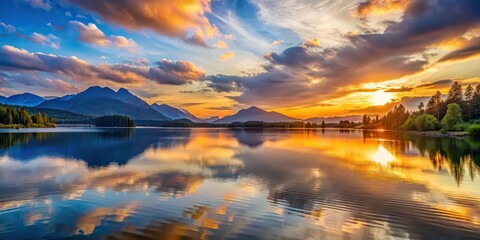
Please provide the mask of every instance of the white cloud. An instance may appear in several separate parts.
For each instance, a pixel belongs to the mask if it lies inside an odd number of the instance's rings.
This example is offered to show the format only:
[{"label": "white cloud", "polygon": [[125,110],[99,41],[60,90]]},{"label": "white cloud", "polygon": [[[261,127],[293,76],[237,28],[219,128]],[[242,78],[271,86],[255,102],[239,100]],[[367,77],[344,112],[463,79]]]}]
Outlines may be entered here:
[{"label": "white cloud", "polygon": [[290,29],[296,33],[303,39],[311,39],[315,37],[319,37],[325,45],[330,46],[335,45],[341,42],[341,35],[355,30],[359,21],[351,16],[352,11],[356,8],[360,0],[324,0],[320,1],[300,0],[287,0],[283,1],[271,0],[258,0],[253,2],[258,7],[260,19],[268,24],[283,28]]}]

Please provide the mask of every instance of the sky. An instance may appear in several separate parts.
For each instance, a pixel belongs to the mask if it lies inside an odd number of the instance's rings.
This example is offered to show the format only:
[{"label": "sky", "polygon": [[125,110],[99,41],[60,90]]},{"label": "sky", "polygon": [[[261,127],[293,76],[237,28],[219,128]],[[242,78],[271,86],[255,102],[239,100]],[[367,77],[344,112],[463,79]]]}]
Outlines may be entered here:
[{"label": "sky", "polygon": [[362,114],[382,114],[401,102],[411,109],[439,90],[445,95],[453,81],[459,81],[463,86],[480,84],[480,1],[474,0],[203,0],[2,0],[0,4],[0,95],[7,96],[27,92],[46,97],[59,96],[80,92],[93,85],[97,85],[117,89],[123,86],[150,103],[163,103],[188,110],[199,117],[226,116],[251,105],[302,119],[321,116],[342,116]]}]

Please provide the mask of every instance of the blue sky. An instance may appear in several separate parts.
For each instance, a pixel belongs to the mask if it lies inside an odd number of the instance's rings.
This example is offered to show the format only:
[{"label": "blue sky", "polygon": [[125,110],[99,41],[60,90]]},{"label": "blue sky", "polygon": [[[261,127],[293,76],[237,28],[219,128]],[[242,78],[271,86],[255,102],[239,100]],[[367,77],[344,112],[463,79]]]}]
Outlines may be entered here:
[{"label": "blue sky", "polygon": [[43,96],[60,96],[81,91],[92,85],[108,86],[114,89],[125,87],[149,102],[165,103],[184,108],[202,116],[225,115],[245,107],[254,105],[300,117],[377,113],[387,110],[395,104],[416,102],[431,95],[437,90],[447,91],[451,81],[459,81],[464,85],[476,85],[480,74],[477,48],[480,44],[480,3],[474,0],[412,0],[283,0],[232,1],[224,0],[117,0],[93,1],[71,0],[5,0],[0,3],[0,95],[8,96],[28,91]]}]

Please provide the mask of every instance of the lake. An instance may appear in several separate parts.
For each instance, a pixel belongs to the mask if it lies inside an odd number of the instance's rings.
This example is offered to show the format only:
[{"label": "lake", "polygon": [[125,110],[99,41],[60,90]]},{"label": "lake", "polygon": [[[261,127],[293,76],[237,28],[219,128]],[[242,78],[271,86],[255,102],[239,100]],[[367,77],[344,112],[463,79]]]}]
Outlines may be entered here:
[{"label": "lake", "polygon": [[480,141],[468,139],[438,138],[377,131],[343,130],[272,130],[187,129],[138,128],[133,129],[59,128],[49,129],[0,130],[0,239],[436,239],[480,239]]}]

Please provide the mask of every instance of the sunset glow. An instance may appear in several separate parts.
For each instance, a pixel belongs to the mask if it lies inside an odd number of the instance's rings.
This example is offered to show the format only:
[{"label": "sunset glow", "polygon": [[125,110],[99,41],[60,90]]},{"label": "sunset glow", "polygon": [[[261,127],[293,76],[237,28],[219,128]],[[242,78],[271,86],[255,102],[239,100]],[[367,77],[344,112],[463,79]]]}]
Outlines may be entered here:
[{"label": "sunset glow", "polygon": [[[210,0],[176,1],[157,0],[151,1],[122,1],[106,0],[96,5],[89,1],[71,0],[32,0],[18,1],[8,0],[1,3],[0,20],[0,95],[6,97],[27,91],[43,97],[61,96],[80,92],[93,85],[106,86],[114,89],[125,88],[150,103],[168,104],[175,107],[185,109],[199,117],[224,116],[251,106],[258,106],[269,111],[275,111],[300,119],[323,116],[338,116],[372,114],[383,114],[400,102],[413,111],[421,101],[425,102],[439,89],[444,95],[453,81],[459,81],[463,86],[480,83],[478,44],[480,36],[478,1],[468,0],[460,2],[449,0],[415,1],[340,0],[336,1],[318,1],[302,0],[216,1]],[[440,16],[449,17],[439,22]],[[450,11],[454,5],[459,11]]]}]

